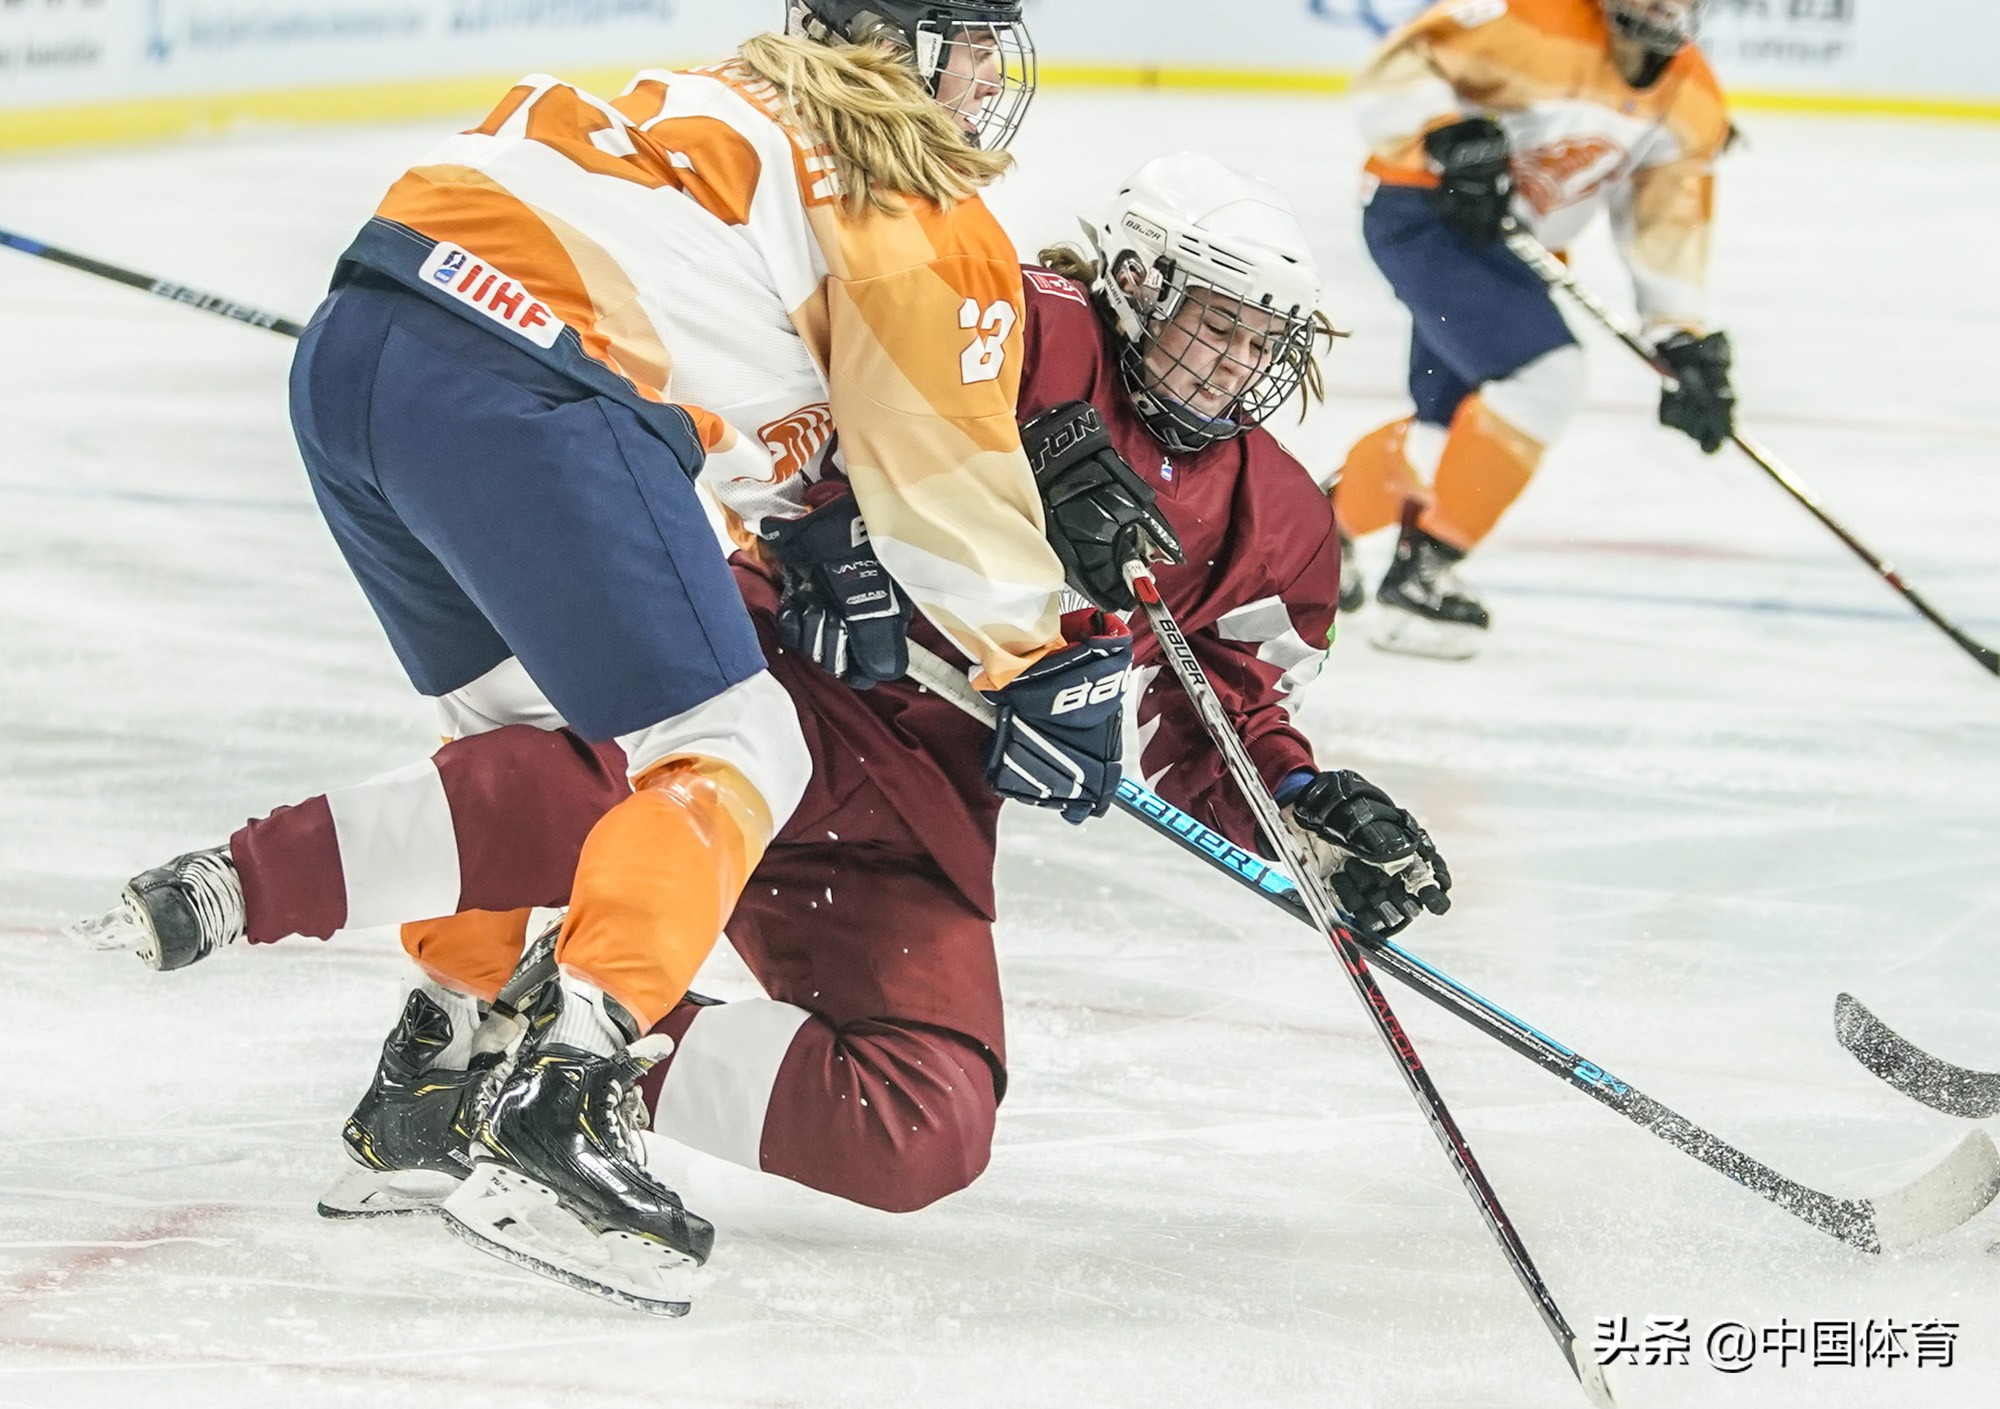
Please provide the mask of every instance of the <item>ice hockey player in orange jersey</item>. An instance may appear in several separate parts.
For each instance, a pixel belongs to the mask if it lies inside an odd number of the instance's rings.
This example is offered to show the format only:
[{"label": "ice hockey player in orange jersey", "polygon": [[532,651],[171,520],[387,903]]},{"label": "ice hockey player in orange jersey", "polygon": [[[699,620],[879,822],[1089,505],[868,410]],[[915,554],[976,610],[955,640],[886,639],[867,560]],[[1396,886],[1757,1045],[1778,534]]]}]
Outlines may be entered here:
[{"label": "ice hockey player in orange jersey", "polygon": [[1608,212],[1650,338],[1681,384],[1663,395],[1659,418],[1714,452],[1731,433],[1733,406],[1726,335],[1705,330],[1702,297],[1711,217],[1713,165],[1731,130],[1721,90],[1694,41],[1703,0],[1442,0],[1392,36],[1353,85],[1354,112],[1371,151],[1364,186],[1364,237],[1373,258],[1413,317],[1408,383],[1416,411],[1374,431],[1352,447],[1333,495],[1339,521],[1350,537],[1401,524],[1393,563],[1377,592],[1372,639],[1383,648],[1458,659],[1474,654],[1490,624],[1487,609],[1454,568],[1493,528],[1577,410],[1585,382],[1581,353],[1543,283],[1500,240],[1509,215],[1550,249],[1562,250],[1602,210]]},{"label": "ice hockey player in orange jersey", "polygon": [[[536,722],[620,747],[633,791],[588,830],[556,956],[563,978],[524,1058],[475,1129],[477,1166],[446,1212],[456,1232],[523,1265],[654,1311],[685,1310],[685,1269],[707,1257],[713,1231],[643,1169],[631,1133],[636,1078],[672,1039],[637,1039],[680,1002],[763,854],[809,782],[810,760],[791,701],[776,683],[695,487],[699,479],[744,530],[800,513],[807,468],[837,455],[880,557],[908,598],[976,668],[975,682],[1023,721],[1017,735],[1057,784],[1030,798],[1079,819],[1107,807],[1120,749],[1114,726],[1089,742],[1038,729],[1051,691],[1123,677],[1130,645],[1064,639],[1061,564],[1043,534],[1041,502],[1016,426],[1025,295],[1014,249],[977,194],[1008,166],[1003,148],[1029,97],[1034,61],[1017,0],[799,0],[783,33],[753,37],[732,60],[693,72],[644,72],[613,102],[540,74],[522,80],[478,127],[454,136],[396,183],[344,256],[292,369],[293,424],[321,512],[416,688],[437,701],[448,737]],[[157,968],[186,965],[241,930],[245,893],[226,847],[178,858],[128,885],[121,915]],[[474,1008],[484,970],[519,957],[525,915],[449,920],[481,929],[453,947],[461,972],[430,964],[427,1002],[440,1011]],[[410,894],[406,914],[451,915],[456,903]]]}]

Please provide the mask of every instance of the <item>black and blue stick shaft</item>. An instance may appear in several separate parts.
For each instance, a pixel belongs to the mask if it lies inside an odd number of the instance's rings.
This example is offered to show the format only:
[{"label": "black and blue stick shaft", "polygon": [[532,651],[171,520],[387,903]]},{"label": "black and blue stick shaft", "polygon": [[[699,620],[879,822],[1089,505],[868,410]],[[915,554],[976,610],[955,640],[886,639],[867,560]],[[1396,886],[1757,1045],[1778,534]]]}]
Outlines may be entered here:
[{"label": "black and blue stick shaft", "polygon": [[2,229],[0,229],[0,246],[132,287],[185,306],[296,339],[301,336],[305,328],[293,320],[219,296],[161,279]]},{"label": "black and blue stick shaft", "polygon": [[[1423,996],[1678,1149],[1827,1234],[1869,1253],[1899,1249],[1946,1233],[1981,1212],[2000,1192],[2000,1155],[1982,1131],[1967,1138],[1945,1160],[1908,1185],[1877,1199],[1840,1199],[1793,1181],[1685,1118],[1555,1038],[1519,1018],[1392,940],[1358,936],[1375,965]],[[1120,782],[1117,807],[1301,922],[1313,923],[1290,877],[1129,778]]]},{"label": "black and blue stick shaft", "polygon": [[[1982,1212],[2000,1193],[2000,1153],[1983,1131],[1970,1133],[1949,1156],[1912,1182],[1875,1199],[1841,1199],[1791,1180],[1660,1103],[1564,1043],[1519,1018],[1392,940],[1356,935],[1376,966],[1429,1000],[1615,1112],[1820,1231],[1866,1252],[1898,1250],[1947,1233]],[[1249,852],[1129,777],[1120,781],[1115,806],[1265,901],[1310,926],[1313,922],[1289,875],[1269,861]],[[991,709],[968,684],[963,673],[913,642],[910,676],[990,725]]]},{"label": "black and blue stick shaft", "polygon": [[1339,913],[1327,887],[1307,865],[1303,845],[1293,835],[1212,684],[1149,571],[1136,560],[1125,565],[1125,576],[1161,647],[1260,828],[1292,866],[1293,894],[1312,925],[1330,943],[1369,1019],[1479,1213],[1589,1401],[1600,1409],[1613,1409],[1615,1401],[1602,1364],[1589,1353],[1570,1326],[1412,1042],[1364,959],[1359,935]]},{"label": "black and blue stick shaft", "polygon": [[[1731,442],[1925,618],[1990,673],[2000,676],[2000,653],[1977,640],[1942,613],[1902,577],[1898,569],[1867,546],[1817,501],[1813,493],[1762,444],[1739,430],[1731,430]],[[1678,385],[1673,371],[1639,333],[1592,292],[1583,286],[1557,257],[1511,218],[1502,228],[1507,246],[1552,289],[1561,289],[1669,385]]]}]

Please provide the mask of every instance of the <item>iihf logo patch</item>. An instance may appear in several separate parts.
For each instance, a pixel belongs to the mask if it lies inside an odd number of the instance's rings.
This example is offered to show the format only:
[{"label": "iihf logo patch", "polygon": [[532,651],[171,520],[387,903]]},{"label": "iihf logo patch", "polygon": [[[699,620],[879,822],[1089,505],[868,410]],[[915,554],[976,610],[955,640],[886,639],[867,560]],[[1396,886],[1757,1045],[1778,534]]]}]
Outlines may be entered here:
[{"label": "iihf logo patch", "polygon": [[565,327],[546,303],[535,297],[520,283],[451,242],[439,242],[420,268],[419,278],[439,283],[444,294],[545,350],[553,347]]},{"label": "iihf logo patch", "polygon": [[1160,473],[1161,478],[1166,481],[1172,481],[1175,476],[1175,469],[1171,462],[1163,458]]}]

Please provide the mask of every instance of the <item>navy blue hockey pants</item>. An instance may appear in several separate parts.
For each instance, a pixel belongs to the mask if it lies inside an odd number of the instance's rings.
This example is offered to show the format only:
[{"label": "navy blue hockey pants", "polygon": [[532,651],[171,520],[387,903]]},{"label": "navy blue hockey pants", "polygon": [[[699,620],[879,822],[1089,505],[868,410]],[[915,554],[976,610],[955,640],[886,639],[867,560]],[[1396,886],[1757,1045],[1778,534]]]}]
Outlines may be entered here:
[{"label": "navy blue hockey pants", "polygon": [[302,338],[290,379],[293,426],[322,514],[417,690],[435,697],[467,685],[513,655],[565,720],[590,741],[610,740],[681,714],[764,669],[759,641],[690,477],[699,467],[699,443],[676,447],[646,427],[632,410],[550,369],[493,332],[394,285],[358,280],[330,294]]},{"label": "navy blue hockey pants", "polygon": [[1500,242],[1476,247],[1437,216],[1428,193],[1416,188],[1383,185],[1363,210],[1363,235],[1370,254],[1412,316],[1409,388],[1420,421],[1448,427],[1460,403],[1485,383],[1507,377],[1547,353],[1575,342],[1543,281]]}]

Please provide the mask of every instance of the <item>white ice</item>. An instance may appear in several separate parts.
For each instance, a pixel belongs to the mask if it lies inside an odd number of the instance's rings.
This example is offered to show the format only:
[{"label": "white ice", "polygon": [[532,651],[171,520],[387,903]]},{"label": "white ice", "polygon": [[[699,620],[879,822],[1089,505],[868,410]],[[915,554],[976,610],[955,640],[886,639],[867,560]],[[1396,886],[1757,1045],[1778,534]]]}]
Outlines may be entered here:
[{"label": "white ice", "polygon": [[[330,1225],[311,1210],[402,989],[401,955],[382,933],[233,953],[171,977],[69,944],[59,927],[106,904],[124,877],[273,807],[422,755],[431,730],[310,506],[285,419],[286,342],[38,261],[0,253],[0,1051],[0,1405],[367,1405],[1550,1406],[1582,1402],[1321,943],[1116,818],[1079,832],[1019,811],[1007,819],[1000,935],[1013,1071],[991,1170],[970,1190],[921,1215],[880,1216],[709,1162],[683,1170],[685,1193],[722,1228],[707,1292],[685,1323],[647,1321],[478,1256],[426,1221]],[[2000,683],[1981,674],[1740,456],[1708,458],[1653,423],[1647,377],[1592,334],[1593,404],[1472,569],[1498,619],[1486,656],[1462,667],[1377,655],[1356,618],[1301,711],[1326,760],[1359,767],[1425,816],[1457,873],[1456,908],[1410,936],[1429,959],[1791,1176],[1845,1197],[1897,1185],[1964,1132],[1879,1085],[1833,1044],[1831,999],[1850,987],[1919,1042],[1964,1062],[2000,1067]],[[1713,304],[1737,344],[1745,423],[1968,630],[2000,640],[2000,289],[1992,275],[2000,128],[1751,116],[1722,181]],[[2000,1212],[1913,1254],[1877,1260],[1836,1245],[1393,986],[1389,990],[1569,1319],[1688,1317],[1697,1364],[1623,1372],[1628,1406],[1978,1406],[2000,1400]],[[435,127],[238,135],[203,145],[15,160],[0,168],[0,225],[303,317],[352,230]],[[1339,102],[1047,94],[996,203],[1024,246],[1071,231],[1143,157],[1197,143],[1282,181],[1315,231],[1341,324],[1322,462],[1399,407],[1404,325],[1357,239],[1357,146]],[[1956,1368],[1711,1370],[1699,1362],[1708,1326],[1959,1321]],[[1618,285],[1601,241],[1579,263],[1598,287]]]}]

